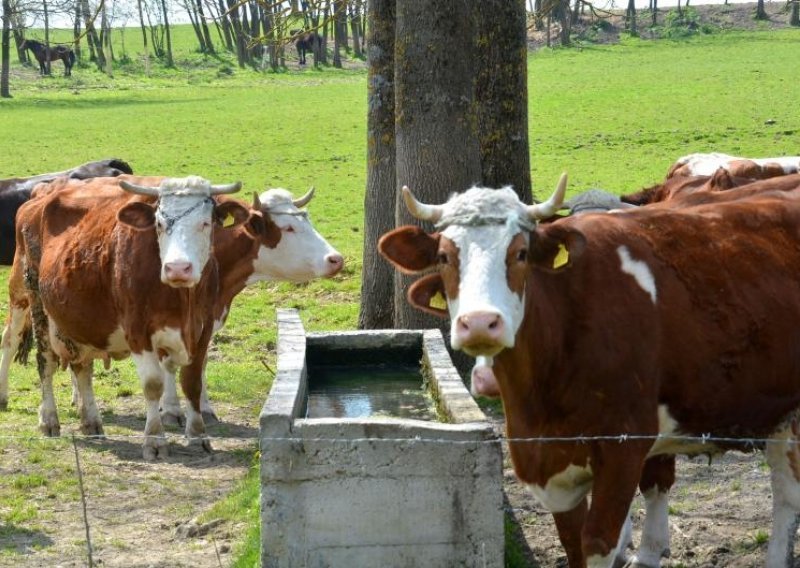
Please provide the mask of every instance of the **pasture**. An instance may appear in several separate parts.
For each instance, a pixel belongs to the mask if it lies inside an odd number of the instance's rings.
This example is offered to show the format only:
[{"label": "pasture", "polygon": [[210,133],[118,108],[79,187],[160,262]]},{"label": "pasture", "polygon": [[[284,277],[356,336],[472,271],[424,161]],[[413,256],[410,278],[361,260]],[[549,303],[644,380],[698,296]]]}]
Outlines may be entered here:
[{"label": "pasture", "polygon": [[[168,461],[150,464],[142,461],[138,436],[144,428],[144,406],[133,366],[128,360],[96,373],[95,388],[109,440],[78,442],[95,558],[107,566],[251,566],[258,557],[258,476],[249,469],[256,451],[255,436],[258,413],[270,387],[275,360],[275,307],[295,307],[308,330],[354,329],[358,312],[366,167],[366,70],[297,69],[296,64],[283,73],[220,72],[221,61],[189,54],[194,67],[160,71],[151,79],[121,72],[113,79],[77,65],[69,79],[55,63],[53,78],[38,78],[35,70],[13,68],[12,99],[0,101],[0,179],[59,170],[93,159],[120,156],[140,174],[205,176],[218,184],[241,179],[243,200],[268,187],[286,187],[299,196],[314,184],[318,193],[309,208],[315,226],[345,257],[345,270],[333,279],[303,285],[259,283],[238,296],[226,327],[216,336],[208,368],[210,397],[222,422],[208,428],[216,452],[209,456],[175,438]],[[800,120],[793,104],[800,96],[793,66],[800,46],[800,29],[771,32],[717,34],[679,42],[626,39],[620,45],[537,52],[529,56],[528,78],[531,164],[535,191],[540,198],[549,193],[561,171],[569,171],[572,190],[597,187],[625,193],[660,180],[674,159],[689,152],[716,151],[755,156],[799,154]],[[70,433],[78,431],[79,419],[71,405],[68,373],[57,374],[56,391],[63,429],[61,440],[41,440],[37,430],[38,384],[34,364],[12,367],[9,410],[0,414],[0,566],[85,565],[85,549],[79,484]],[[728,530],[688,535],[674,551],[670,566],[705,566],[715,557],[728,567],[763,564],[763,516],[741,527],[732,496],[747,498],[759,483],[766,487],[766,475],[757,458],[742,460],[747,479],[731,479],[722,467],[708,469],[679,461],[679,472],[700,470],[700,494],[686,488],[694,479],[679,478],[676,491],[684,491],[671,513],[680,527],[704,513],[699,497],[728,499],[729,512],[716,520]],[[506,477],[518,528],[533,551],[533,561],[518,550],[514,565],[554,566],[559,553],[550,519],[524,499],[508,471]],[[6,291],[8,268],[0,268],[0,290]],[[201,534],[185,537],[194,518]],[[0,293],[0,313],[7,314],[7,295]]]}]

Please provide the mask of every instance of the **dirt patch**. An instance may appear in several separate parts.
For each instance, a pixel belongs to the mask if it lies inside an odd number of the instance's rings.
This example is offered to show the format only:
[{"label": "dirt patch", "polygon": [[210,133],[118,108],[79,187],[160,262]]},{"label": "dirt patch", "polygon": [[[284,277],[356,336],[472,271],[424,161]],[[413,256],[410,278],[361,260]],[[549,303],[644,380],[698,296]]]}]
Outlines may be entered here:
[{"label": "dirt patch", "polygon": [[[149,463],[142,459],[142,438],[111,435],[105,440],[78,440],[93,558],[95,566],[134,567],[217,567],[230,565],[232,550],[247,528],[215,519],[196,519],[215,503],[231,492],[247,471],[257,447],[257,420],[250,418],[252,411],[216,403],[217,412],[225,421],[208,427],[209,436],[225,436],[213,440],[214,453],[208,454],[198,445],[189,445],[177,429],[170,430],[170,456],[165,460]],[[29,567],[75,567],[88,565],[86,531],[79,492],[73,487],[62,491],[56,486],[45,491],[31,490],[28,496],[37,513],[36,522],[0,525],[0,566]],[[143,404],[140,395],[116,402],[113,412],[106,412],[103,417],[107,432],[129,427],[132,433],[141,433],[144,428]],[[77,420],[62,415],[62,438],[41,442],[60,471],[75,471],[75,456],[70,434],[78,428]],[[21,449],[5,448],[0,456],[1,470],[4,475],[33,470],[29,464],[30,448]]]}]

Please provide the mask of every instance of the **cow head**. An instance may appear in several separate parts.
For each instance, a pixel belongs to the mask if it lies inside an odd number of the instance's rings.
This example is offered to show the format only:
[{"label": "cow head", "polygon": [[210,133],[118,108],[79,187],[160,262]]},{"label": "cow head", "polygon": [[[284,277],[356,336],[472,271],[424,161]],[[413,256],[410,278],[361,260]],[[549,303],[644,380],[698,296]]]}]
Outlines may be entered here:
[{"label": "cow head", "polygon": [[203,178],[192,176],[186,178],[165,178],[158,188],[142,186],[122,180],[119,185],[127,191],[141,195],[156,196],[158,200],[155,206],[144,202],[131,202],[121,208],[117,216],[121,223],[139,230],[149,230],[155,227],[161,260],[161,279],[163,283],[173,287],[194,287],[199,281],[210,256],[212,228],[215,223],[228,227],[236,226],[245,220],[249,214],[246,208],[235,202],[228,202],[218,205],[212,200],[213,195],[237,192],[242,187],[240,182],[216,187]]},{"label": "cow head", "polygon": [[[417,273],[437,268],[439,278],[429,276],[416,283],[409,291],[409,300],[413,303],[435,297],[435,288],[443,289],[451,321],[451,344],[454,349],[460,349],[473,356],[494,356],[505,348],[513,347],[516,333],[523,320],[525,288],[527,277],[530,234],[538,220],[552,216],[562,204],[566,189],[566,174],[564,174],[551,198],[544,203],[530,206],[523,204],[509,186],[501,189],[475,188],[453,196],[444,205],[426,205],[416,200],[407,187],[402,188],[407,208],[415,218],[434,222],[438,232],[428,234],[418,227],[401,227],[383,236],[379,242],[379,251],[400,270],[407,273]],[[429,300],[428,311],[436,309]]]},{"label": "cow head", "polygon": [[277,226],[280,231],[280,238],[276,244],[262,243],[255,264],[255,272],[250,278],[250,282],[258,280],[275,280],[297,282],[302,282],[321,277],[332,277],[343,268],[343,257],[315,230],[306,211],[301,209],[310,201],[314,193],[313,187],[305,196],[295,200],[290,193],[284,189],[269,189],[256,198],[253,207]]}]

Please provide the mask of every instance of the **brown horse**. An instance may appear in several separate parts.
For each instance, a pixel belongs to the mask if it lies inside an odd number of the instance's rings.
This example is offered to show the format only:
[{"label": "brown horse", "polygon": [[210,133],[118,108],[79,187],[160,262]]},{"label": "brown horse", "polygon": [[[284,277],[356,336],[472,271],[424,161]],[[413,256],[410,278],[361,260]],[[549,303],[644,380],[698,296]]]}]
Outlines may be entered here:
[{"label": "brown horse", "polygon": [[21,48],[31,50],[38,62],[40,67],[40,75],[48,75],[46,61],[55,61],[60,59],[64,63],[65,69],[65,76],[71,76],[71,70],[74,65],[76,58],[72,48],[63,44],[47,47],[44,43],[31,39],[26,39],[21,43]]}]

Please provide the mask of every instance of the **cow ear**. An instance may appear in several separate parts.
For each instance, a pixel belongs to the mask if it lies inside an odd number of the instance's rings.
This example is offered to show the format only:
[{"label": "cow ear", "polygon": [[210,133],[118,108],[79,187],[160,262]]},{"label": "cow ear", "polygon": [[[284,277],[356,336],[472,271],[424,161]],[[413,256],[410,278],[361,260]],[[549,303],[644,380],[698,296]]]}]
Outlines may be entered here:
[{"label": "cow ear", "polygon": [[215,208],[215,218],[216,222],[226,229],[236,227],[247,221],[250,215],[250,211],[245,207],[236,201],[231,200],[218,203]]},{"label": "cow ear", "polygon": [[413,283],[408,290],[407,297],[410,304],[416,308],[439,317],[448,317],[448,312],[444,284],[442,279],[439,273],[435,273],[423,277]]},{"label": "cow ear", "polygon": [[539,228],[531,234],[531,241],[529,258],[531,263],[537,268],[551,272],[568,269],[583,253],[586,247],[586,237],[577,230],[561,228],[556,225],[549,225]]},{"label": "cow ear", "polygon": [[142,202],[131,202],[122,207],[117,214],[117,218],[119,222],[129,227],[139,230],[147,230],[152,228],[155,224],[155,210],[152,205]]},{"label": "cow ear", "polygon": [[415,226],[403,226],[383,235],[378,242],[378,250],[386,259],[402,272],[410,274],[419,273],[436,265],[439,237],[439,233],[429,234]]},{"label": "cow ear", "polygon": [[260,240],[263,245],[269,248],[275,248],[280,241],[282,236],[280,229],[267,212],[251,210],[249,219],[245,225],[245,228],[252,237]]}]

